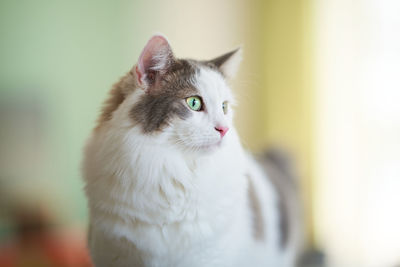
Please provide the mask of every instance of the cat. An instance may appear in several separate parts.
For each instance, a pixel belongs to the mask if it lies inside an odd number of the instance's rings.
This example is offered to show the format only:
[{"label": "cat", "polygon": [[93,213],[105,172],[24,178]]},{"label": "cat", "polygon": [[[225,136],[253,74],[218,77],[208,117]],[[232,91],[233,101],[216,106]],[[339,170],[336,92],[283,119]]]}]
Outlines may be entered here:
[{"label": "cat", "polygon": [[[83,164],[83,173],[89,209],[89,250],[95,266],[189,266],[270,266],[277,267],[294,266],[298,252],[301,236],[295,226],[295,218],[290,216],[296,213],[296,201],[286,201],[296,195],[289,175],[274,152],[263,158],[264,164],[260,164],[244,150],[232,122],[234,110],[235,99],[228,84],[238,70],[242,52],[240,48],[208,61],[175,58],[168,40],[163,35],[155,35],[146,44],[135,66],[113,86],[97,124],[86,146]],[[262,165],[269,166],[267,175]]]}]

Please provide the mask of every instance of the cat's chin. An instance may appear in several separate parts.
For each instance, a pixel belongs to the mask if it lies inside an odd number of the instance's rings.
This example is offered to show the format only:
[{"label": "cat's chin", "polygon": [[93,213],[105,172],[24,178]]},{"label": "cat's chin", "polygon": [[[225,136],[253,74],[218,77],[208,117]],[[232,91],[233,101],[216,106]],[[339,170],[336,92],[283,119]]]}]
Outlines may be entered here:
[{"label": "cat's chin", "polygon": [[217,142],[212,144],[208,144],[202,145],[197,147],[197,150],[201,153],[211,153],[216,151],[221,148],[223,144],[222,140],[220,140]]}]

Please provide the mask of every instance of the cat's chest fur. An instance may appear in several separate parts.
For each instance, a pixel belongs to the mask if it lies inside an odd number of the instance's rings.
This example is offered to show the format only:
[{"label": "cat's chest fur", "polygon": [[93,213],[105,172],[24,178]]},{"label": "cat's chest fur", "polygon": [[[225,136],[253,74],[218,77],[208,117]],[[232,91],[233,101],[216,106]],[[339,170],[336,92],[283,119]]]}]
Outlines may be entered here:
[{"label": "cat's chest fur", "polygon": [[[239,248],[248,242],[247,237],[251,236],[246,204],[247,181],[245,177],[244,155],[237,138],[236,134],[232,131],[223,147],[211,157],[192,157],[166,147],[153,145],[150,139],[127,140],[116,134],[110,136],[106,133],[97,136],[88,147],[88,152],[92,149],[101,153],[89,152],[92,156],[85,166],[93,166],[87,170],[88,183],[87,190],[92,197],[89,202],[91,209],[92,242],[97,248],[92,248],[97,254],[101,253],[107,262],[112,258],[124,262],[135,262],[148,266],[192,266],[197,263],[201,266],[227,266],[229,257],[233,260],[240,253]],[[225,258],[225,262],[207,262],[207,259],[220,259]],[[112,153],[125,156],[112,157]],[[136,181],[147,181],[142,184]],[[222,254],[230,255],[221,258]],[[134,146],[142,148],[134,150]],[[114,243],[114,246],[104,245]],[[89,176],[94,172],[95,177]],[[125,149],[130,152],[125,154]],[[117,266],[123,266],[121,262]]]}]

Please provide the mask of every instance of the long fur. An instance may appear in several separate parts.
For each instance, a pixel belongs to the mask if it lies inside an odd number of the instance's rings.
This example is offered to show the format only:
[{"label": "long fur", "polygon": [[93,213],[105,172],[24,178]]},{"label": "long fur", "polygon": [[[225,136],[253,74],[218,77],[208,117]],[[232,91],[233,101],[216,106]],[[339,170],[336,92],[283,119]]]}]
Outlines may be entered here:
[{"label": "long fur", "polygon": [[[197,144],[214,142],[215,130],[201,129],[202,135],[195,132],[190,125],[208,125],[202,114],[196,113],[184,120],[179,119],[171,120],[163,130],[153,133],[144,133],[140,125],[129,116],[131,108],[146,94],[145,90],[134,88],[112,113],[109,120],[102,120],[100,125],[95,129],[86,146],[83,167],[85,187],[90,213],[90,236],[89,245],[92,258],[96,266],[240,266],[271,266],[276,267],[293,266],[295,258],[295,244],[282,249],[279,244],[279,223],[278,196],[273,185],[260,167],[243,149],[235,129],[231,124],[233,112],[225,118],[212,108],[226,99],[233,101],[233,97],[221,74],[215,70],[200,66],[193,81],[210,108],[208,116],[230,124],[230,129],[221,144],[204,152],[198,145],[190,146],[188,139]],[[262,226],[265,230],[265,236],[261,238],[254,238],[254,215],[249,202],[249,187],[251,183],[255,196],[261,205]],[[135,77],[130,74],[120,83],[126,83],[128,78],[131,86],[139,87]]]}]

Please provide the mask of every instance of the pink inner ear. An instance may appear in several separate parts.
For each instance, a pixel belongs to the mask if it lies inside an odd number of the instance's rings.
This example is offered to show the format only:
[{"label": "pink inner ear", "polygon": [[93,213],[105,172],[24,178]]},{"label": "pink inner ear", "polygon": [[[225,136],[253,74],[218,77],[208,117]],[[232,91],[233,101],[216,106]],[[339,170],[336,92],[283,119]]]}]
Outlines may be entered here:
[{"label": "pink inner ear", "polygon": [[169,59],[172,55],[172,51],[168,42],[164,36],[158,35],[154,35],[148,42],[142,52],[139,58],[138,64],[136,69],[136,73],[138,77],[138,81],[142,84],[146,82],[146,78],[150,71],[159,71],[161,72],[167,68],[167,64]]},{"label": "pink inner ear", "polygon": [[137,76],[137,80],[138,80],[140,84],[143,84],[142,77],[143,79],[143,76],[141,72],[139,70],[139,66],[136,66],[135,71]]}]

